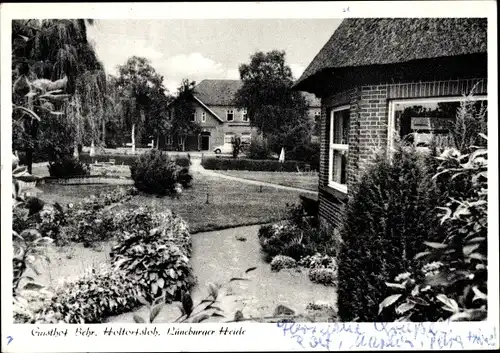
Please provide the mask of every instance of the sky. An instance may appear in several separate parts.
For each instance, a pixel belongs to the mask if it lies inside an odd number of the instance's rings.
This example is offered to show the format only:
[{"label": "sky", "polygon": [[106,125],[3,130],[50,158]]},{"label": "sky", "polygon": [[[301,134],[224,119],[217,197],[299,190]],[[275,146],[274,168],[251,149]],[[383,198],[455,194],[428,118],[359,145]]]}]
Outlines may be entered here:
[{"label": "sky", "polygon": [[284,50],[286,54],[286,61],[297,79],[328,40],[342,20],[338,19],[285,19],[191,20],[169,19],[167,20],[97,20],[95,24],[87,29],[89,40],[94,44],[98,57],[103,63],[107,73],[116,74],[116,66],[125,63],[128,58],[134,55],[148,58],[157,72],[164,76],[164,84],[171,93],[175,93],[183,78],[198,82],[204,79],[239,79],[238,65],[248,63],[251,55],[257,51]]}]

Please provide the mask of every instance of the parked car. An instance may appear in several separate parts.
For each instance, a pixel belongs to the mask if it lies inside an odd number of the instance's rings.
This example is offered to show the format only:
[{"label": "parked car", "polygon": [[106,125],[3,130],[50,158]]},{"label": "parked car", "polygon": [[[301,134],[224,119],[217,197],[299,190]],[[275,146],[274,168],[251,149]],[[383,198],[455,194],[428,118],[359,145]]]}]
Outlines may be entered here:
[{"label": "parked car", "polygon": [[232,153],[232,145],[230,144],[222,144],[224,145],[214,146],[216,147],[212,150],[217,154],[226,153]]}]

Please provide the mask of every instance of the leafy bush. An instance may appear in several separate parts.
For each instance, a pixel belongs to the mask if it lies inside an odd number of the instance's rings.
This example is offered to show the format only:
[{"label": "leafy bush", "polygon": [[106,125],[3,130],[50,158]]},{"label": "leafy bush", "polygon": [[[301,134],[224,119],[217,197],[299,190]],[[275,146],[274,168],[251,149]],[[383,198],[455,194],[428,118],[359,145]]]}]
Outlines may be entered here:
[{"label": "leafy bush", "polygon": [[72,241],[75,242],[82,242],[85,247],[91,247],[97,243],[111,238],[115,235],[116,231],[114,220],[114,215],[110,212],[100,210],[98,211],[90,209],[79,209],[72,213],[68,226],[63,228],[62,242]]},{"label": "leafy bush", "polygon": [[271,271],[275,272],[279,272],[281,270],[285,268],[294,268],[297,266],[297,262],[292,258],[287,256],[281,255],[276,255],[272,260],[270,264],[271,270]]},{"label": "leafy bush", "polygon": [[73,176],[81,176],[90,175],[90,165],[83,163],[72,157],[67,157],[62,159],[54,161],[49,162],[48,169],[51,177],[63,178]]},{"label": "leafy bush", "polygon": [[424,240],[442,240],[434,214],[435,207],[439,205],[439,196],[432,178],[432,174],[421,155],[414,149],[400,145],[390,162],[384,154],[379,155],[373,164],[362,178],[347,206],[346,219],[341,236],[343,242],[338,258],[339,267],[338,276],[338,302],[340,319],[344,321],[351,321],[357,318],[361,321],[392,321],[393,317],[385,315],[379,316],[377,311],[379,302],[390,294],[390,290],[385,286],[384,281],[414,267],[418,261],[412,258],[422,249]]},{"label": "leafy bush", "polygon": [[247,157],[251,159],[258,160],[265,160],[269,158],[271,154],[271,151],[267,143],[262,137],[258,136],[257,137],[252,139],[249,146],[248,145]]},{"label": "leafy bush", "polygon": [[[129,229],[118,235],[118,244],[113,249],[111,255],[115,268],[122,269],[136,280],[147,293],[145,299],[150,302],[159,297],[164,296],[167,301],[174,301],[183,290],[189,290],[194,283],[194,279],[189,262],[189,258],[191,247],[191,242],[187,226],[183,220],[168,211],[161,214],[163,215],[148,216],[153,211],[146,208],[134,211],[132,225]],[[141,225],[136,222],[141,219],[146,220]]]},{"label": "leafy bush", "polygon": [[[176,164],[174,160],[170,159],[168,155],[158,150],[152,150],[141,155],[130,167],[133,181],[138,190],[161,195],[170,194],[174,194],[179,192],[179,187],[181,180],[187,187],[192,179],[188,177],[188,172]],[[180,173],[184,176],[179,178]]]},{"label": "leafy bush", "polygon": [[330,268],[314,268],[309,271],[309,278],[311,282],[325,285],[330,286],[335,286],[336,284],[336,271]]},{"label": "leafy bush", "polygon": [[[445,213],[441,215],[441,223],[445,226],[446,236],[443,242],[425,242],[426,248],[424,252],[417,254],[416,258],[422,259],[423,264],[412,271],[399,274],[394,280],[397,283],[387,283],[388,288],[394,288],[400,293],[390,295],[379,304],[379,312],[392,311],[399,320],[426,321],[450,320],[455,321],[474,321],[485,320],[487,316],[487,236],[488,232],[487,203],[487,149],[471,148],[472,153],[464,154],[452,149],[445,151],[440,158],[441,164],[435,177],[445,179],[443,182],[463,184],[465,178],[472,187],[472,192],[468,189],[463,189],[463,196],[448,200],[444,207],[438,207]],[[395,303],[400,304],[394,309]]]},{"label": "leafy bush", "polygon": [[[104,154],[91,156],[87,153],[83,154],[82,152],[79,157],[79,161],[90,164],[97,162],[100,163],[105,162],[109,162],[110,159],[114,159],[116,165],[122,165],[131,166],[137,161],[140,156],[138,155],[111,154]],[[178,166],[183,167],[188,167],[191,165],[191,161],[189,157],[176,156],[172,158]]]},{"label": "leafy bush", "polygon": [[139,298],[144,295],[141,284],[126,272],[108,267],[103,267],[99,269],[94,269],[80,278],[66,283],[57,289],[50,301],[44,300],[39,310],[35,311],[33,317],[28,323],[77,323],[81,324],[100,323],[107,317],[128,312],[140,305]]},{"label": "leafy bush", "polygon": [[297,161],[287,160],[283,163],[281,163],[277,160],[264,160],[242,159],[212,158],[204,158],[202,162],[202,166],[207,169],[214,170],[237,170],[260,171],[274,171],[293,172],[297,172],[298,169],[303,170],[306,163]]},{"label": "leafy bush", "polygon": [[324,268],[329,268],[337,271],[337,266],[335,258],[327,255],[323,255],[319,253],[315,253],[317,254],[311,256],[307,256],[301,259],[298,263],[301,266],[306,267],[311,269]]},{"label": "leafy bush", "polygon": [[292,149],[286,153],[288,159],[299,161],[310,164],[312,170],[319,170],[320,154],[320,147],[319,143],[310,142],[308,143],[298,144]]}]

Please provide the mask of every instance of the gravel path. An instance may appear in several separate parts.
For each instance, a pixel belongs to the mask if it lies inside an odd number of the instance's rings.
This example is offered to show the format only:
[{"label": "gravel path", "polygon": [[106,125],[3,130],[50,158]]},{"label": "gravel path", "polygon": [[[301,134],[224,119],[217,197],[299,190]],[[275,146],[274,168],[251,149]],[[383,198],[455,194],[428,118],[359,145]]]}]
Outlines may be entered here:
[{"label": "gravel path", "polygon": [[[195,304],[206,296],[206,286],[209,282],[222,283],[233,277],[240,277],[249,267],[258,267],[247,275],[250,281],[241,281],[233,282],[229,289],[232,295],[222,298],[219,306],[224,310],[226,318],[218,321],[232,320],[236,310],[241,310],[245,317],[258,316],[268,316],[272,315],[276,306],[280,304],[285,305],[299,313],[304,313],[308,303],[326,303],[333,306],[336,302],[336,292],[334,288],[316,284],[309,281],[306,270],[283,270],[277,273],[271,272],[269,264],[263,261],[257,236],[258,226],[249,226],[210,232],[200,233],[193,235],[193,251],[191,262],[194,272],[198,279],[198,284],[192,293]],[[180,315],[176,305],[168,305],[163,308],[155,322],[162,323],[171,322]],[[107,322],[120,323],[132,323],[134,312],[144,316],[147,308],[141,308],[136,311],[111,318]],[[246,238],[246,241],[237,240],[237,238]]]}]

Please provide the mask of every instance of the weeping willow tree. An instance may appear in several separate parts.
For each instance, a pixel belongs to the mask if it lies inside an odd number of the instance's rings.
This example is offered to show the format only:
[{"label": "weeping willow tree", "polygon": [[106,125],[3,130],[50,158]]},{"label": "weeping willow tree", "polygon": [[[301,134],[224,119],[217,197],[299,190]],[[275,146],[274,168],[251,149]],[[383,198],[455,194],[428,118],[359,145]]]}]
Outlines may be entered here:
[{"label": "weeping willow tree", "polygon": [[23,121],[22,124],[13,125],[13,149],[26,152],[26,163],[30,171],[34,152],[50,160],[56,159],[65,154],[70,153],[76,132],[80,127],[85,133],[85,126],[71,124],[79,119],[68,119],[68,113],[79,110],[83,113],[84,121],[90,116],[87,112],[90,105],[96,105],[96,100],[87,101],[79,99],[77,108],[64,101],[63,107],[57,107],[58,114],[54,114],[55,103],[51,101],[38,101],[34,104],[27,95],[34,82],[42,83],[46,86],[55,82],[64,83],[56,92],[83,97],[88,90],[81,87],[88,83],[92,85],[97,81],[89,78],[86,73],[103,71],[102,65],[97,58],[95,51],[87,39],[87,25],[93,24],[91,20],[13,20],[12,25],[12,62],[13,100],[14,107],[32,107],[32,111],[40,119],[25,119],[26,113],[23,109],[13,109],[12,121]]}]

